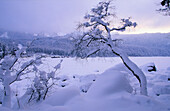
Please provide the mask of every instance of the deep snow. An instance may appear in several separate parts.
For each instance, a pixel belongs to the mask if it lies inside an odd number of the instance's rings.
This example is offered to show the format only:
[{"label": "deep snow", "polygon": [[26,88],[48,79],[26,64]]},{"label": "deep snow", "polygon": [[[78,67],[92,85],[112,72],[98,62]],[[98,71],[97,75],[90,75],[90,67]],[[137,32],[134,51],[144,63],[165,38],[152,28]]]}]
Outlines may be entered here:
[{"label": "deep snow", "polygon": [[[121,111],[166,111],[170,110],[170,81],[167,79],[170,78],[170,57],[131,57],[132,61],[134,61],[144,72],[147,78],[148,84],[148,90],[149,96],[147,97],[139,95],[139,84],[135,77],[132,76],[121,63],[120,59],[116,57],[112,58],[91,58],[83,60],[79,59],[71,58],[63,58],[63,62],[60,71],[56,74],[61,78],[58,82],[58,86],[50,92],[50,96],[44,101],[35,105],[31,106],[24,106],[20,111],[114,111],[112,110]],[[43,65],[40,66],[40,70],[41,69],[48,71],[52,70],[50,66],[55,66],[62,58],[44,58],[43,61]],[[12,87],[13,91],[15,91],[17,87],[20,95],[20,96],[25,92],[24,88],[30,83],[27,80],[24,84],[19,82]],[[147,66],[154,63],[158,71],[154,72],[147,72],[148,67]],[[9,109],[7,109],[0,106],[0,111],[12,111]],[[15,101],[16,103],[16,98],[13,98],[13,105]],[[62,87],[63,84],[67,87]],[[68,80],[63,82],[64,79]]]}]

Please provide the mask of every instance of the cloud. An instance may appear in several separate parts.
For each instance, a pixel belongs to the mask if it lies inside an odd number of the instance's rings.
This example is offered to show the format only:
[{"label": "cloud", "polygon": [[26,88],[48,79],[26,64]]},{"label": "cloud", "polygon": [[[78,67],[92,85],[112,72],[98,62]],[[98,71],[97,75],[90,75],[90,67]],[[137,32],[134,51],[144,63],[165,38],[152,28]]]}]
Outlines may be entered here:
[{"label": "cloud", "polygon": [[76,21],[79,21],[80,17],[81,16],[91,7],[90,0],[80,0],[82,1],[76,0],[1,0],[0,3],[0,16],[1,14],[0,21],[0,28],[4,28],[17,30],[26,31],[40,31],[59,32],[69,32],[69,31],[74,29],[74,25]]},{"label": "cloud", "polygon": [[136,21],[138,25],[139,26],[135,29],[136,31],[132,33],[142,33],[149,32],[147,33],[158,32],[170,32],[170,21],[169,17],[165,16],[163,16],[155,10],[159,9],[159,4],[161,0],[118,0],[116,2],[116,7],[118,17],[122,18],[127,17],[132,17],[134,21]]},{"label": "cloud", "polygon": [[[100,1],[98,0],[1,0],[0,3],[0,28],[1,28],[18,31],[33,32],[49,32],[68,33],[74,31],[77,23],[82,20],[83,16],[87,12]],[[114,3],[116,6],[117,16],[120,18],[128,17],[130,16],[139,24],[140,28],[144,27],[149,27],[154,29],[156,27],[166,27],[170,26],[170,22],[169,17],[165,17],[159,14],[155,11],[157,7],[156,3],[159,3],[159,0],[118,0]]]}]

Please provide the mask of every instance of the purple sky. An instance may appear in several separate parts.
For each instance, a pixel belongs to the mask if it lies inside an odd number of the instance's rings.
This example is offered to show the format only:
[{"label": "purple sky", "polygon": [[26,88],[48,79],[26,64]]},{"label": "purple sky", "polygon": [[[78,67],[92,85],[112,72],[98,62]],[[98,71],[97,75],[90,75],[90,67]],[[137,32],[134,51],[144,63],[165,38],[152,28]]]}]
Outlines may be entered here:
[{"label": "purple sky", "polygon": [[[101,0],[0,0],[0,28],[17,31],[31,32],[31,33],[35,32],[36,33],[40,32],[61,33],[61,34],[68,33],[75,31],[76,26],[79,21],[81,21],[85,13],[86,13],[100,1]],[[118,19],[130,17],[132,17],[133,21],[135,21],[138,23],[138,27],[134,29],[129,30],[124,33],[143,33],[166,32],[170,32],[170,17],[166,16],[163,16],[157,12],[155,10],[159,8],[158,4],[161,0],[114,0],[115,1],[114,3],[116,7],[116,11]]]}]

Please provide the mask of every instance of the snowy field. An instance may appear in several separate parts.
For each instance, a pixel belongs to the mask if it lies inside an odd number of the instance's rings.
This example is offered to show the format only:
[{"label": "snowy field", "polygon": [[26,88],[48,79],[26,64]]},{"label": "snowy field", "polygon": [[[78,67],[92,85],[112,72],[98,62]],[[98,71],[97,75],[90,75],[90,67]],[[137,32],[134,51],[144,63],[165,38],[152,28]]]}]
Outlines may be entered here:
[{"label": "snowy field", "polygon": [[[60,79],[57,86],[50,91],[49,96],[46,100],[42,102],[35,105],[27,106],[21,105],[21,111],[114,111],[112,110],[119,111],[170,111],[170,57],[131,57],[130,59],[138,65],[142,69],[145,74],[147,78],[148,84],[148,97],[139,94],[139,84],[137,80],[127,71],[121,63],[120,59],[116,57],[106,58],[90,58],[86,59],[66,58],[52,58],[48,57],[43,59],[43,64],[39,68],[47,72],[52,70],[52,67],[56,65],[62,59],[61,69],[57,72],[57,76],[61,78]],[[24,87],[29,85],[29,79],[23,83],[19,82],[13,85],[12,89],[14,90],[18,89],[21,98],[25,91]],[[148,72],[148,65],[155,64],[156,68],[156,71]],[[13,109],[16,110],[16,99],[17,98],[13,97]],[[7,109],[0,106],[0,111],[12,111],[9,109]],[[19,100],[22,102],[23,98]]]},{"label": "snowy field", "polygon": [[[64,60],[62,64],[61,73],[61,74],[68,75],[72,75],[76,74],[80,75],[93,74],[99,74],[103,72],[107,69],[112,67],[120,63],[122,63],[119,57],[112,57],[102,58],[98,57],[98,58],[78,59],[74,58],[64,58]],[[130,57],[131,60],[136,63],[139,67],[148,63],[150,63],[154,62],[158,70],[167,69],[169,66],[170,68],[170,57]],[[60,59],[53,59],[49,58],[49,59],[44,60],[45,62],[51,65],[55,65]]]}]

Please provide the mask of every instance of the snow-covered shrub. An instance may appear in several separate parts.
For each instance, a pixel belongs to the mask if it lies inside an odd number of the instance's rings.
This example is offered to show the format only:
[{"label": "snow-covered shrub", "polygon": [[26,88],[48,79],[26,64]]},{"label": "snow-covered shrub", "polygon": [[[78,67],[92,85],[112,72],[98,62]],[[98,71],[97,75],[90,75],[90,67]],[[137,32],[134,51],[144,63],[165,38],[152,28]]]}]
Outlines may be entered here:
[{"label": "snow-covered shrub", "polygon": [[12,55],[10,52],[7,56],[6,54],[2,60],[1,58],[0,65],[0,82],[2,83],[3,89],[3,95],[2,106],[8,107],[11,108],[11,85],[17,81],[21,81],[22,80],[22,76],[30,72],[32,70],[28,68],[32,67],[30,66],[35,66],[35,67],[41,64],[41,57],[36,57],[32,59],[28,60],[25,62],[21,62],[22,55],[25,53],[26,49],[26,48],[19,44],[18,46],[18,50],[14,51]]},{"label": "snow-covered shrub", "polygon": [[54,70],[48,73],[48,72],[38,70],[38,69],[34,64],[34,66],[33,70],[35,71],[35,75],[36,75],[33,81],[33,85],[29,88],[27,90],[26,94],[29,94],[26,96],[29,96],[29,99],[27,101],[28,103],[32,102],[36,102],[34,101],[38,102],[42,100],[45,100],[50,89],[53,85],[57,85],[57,84],[56,80],[57,81],[61,78],[56,77],[56,71],[58,71],[60,69],[61,65],[61,64],[63,60],[61,60],[54,68]]}]

